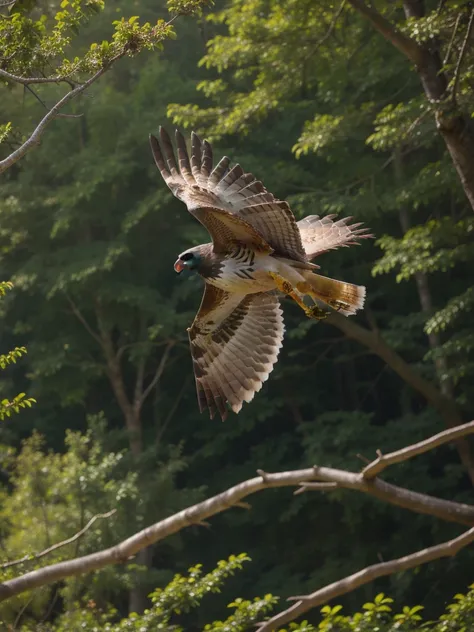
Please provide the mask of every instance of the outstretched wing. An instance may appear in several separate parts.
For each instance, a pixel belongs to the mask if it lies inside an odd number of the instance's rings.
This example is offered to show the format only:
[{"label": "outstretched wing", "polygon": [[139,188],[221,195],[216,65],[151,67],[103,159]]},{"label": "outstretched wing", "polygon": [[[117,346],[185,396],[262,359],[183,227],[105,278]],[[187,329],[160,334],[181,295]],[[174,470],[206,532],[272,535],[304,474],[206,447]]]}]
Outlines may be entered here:
[{"label": "outstretched wing", "polygon": [[163,177],[174,195],[186,203],[189,211],[193,214],[208,228],[209,216],[219,210],[228,214],[249,226],[271,247],[275,254],[302,262],[306,261],[304,250],[294,216],[287,203],[276,199],[251,173],[245,173],[238,163],[230,169],[230,158],[224,157],[213,169],[213,158],[212,149],[208,141],[203,141],[193,132],[191,136],[191,157],[190,159],[184,138],[177,130],[176,139],[179,169],[176,162],[172,143],[166,131],[160,127],[160,144],[155,137],[149,136],[155,161]]},{"label": "outstretched wing", "polygon": [[321,218],[317,215],[313,215],[304,218],[297,223],[301,236],[301,238],[307,259],[309,260],[329,250],[358,244],[358,239],[371,238],[374,236],[369,233],[367,228],[359,228],[363,223],[347,224],[352,218],[348,217],[334,221],[335,215],[328,215]]},{"label": "outstretched wing", "polygon": [[259,391],[272,370],[281,347],[284,331],[282,312],[276,295],[265,293],[242,295],[227,292],[207,283],[201,305],[191,328],[188,330],[199,405],[201,412],[208,407],[212,419],[217,409],[223,421],[227,415],[227,403],[235,413],[239,412],[244,401],[249,402],[253,399],[254,394]]}]

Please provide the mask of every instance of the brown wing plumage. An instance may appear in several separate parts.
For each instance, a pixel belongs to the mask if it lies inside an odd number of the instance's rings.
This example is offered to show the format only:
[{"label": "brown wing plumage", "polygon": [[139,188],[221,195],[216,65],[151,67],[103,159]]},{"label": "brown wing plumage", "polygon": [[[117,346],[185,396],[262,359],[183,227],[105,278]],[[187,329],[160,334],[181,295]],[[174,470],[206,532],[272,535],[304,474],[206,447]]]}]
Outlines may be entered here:
[{"label": "brown wing plumage", "polygon": [[284,331],[283,317],[278,298],[274,294],[264,293],[245,295],[231,294],[207,283],[201,305],[191,328],[188,330],[200,411],[209,408],[211,419],[217,410],[224,421],[227,415],[227,403],[234,412],[238,413],[244,401],[249,403],[272,371],[281,347]]},{"label": "brown wing plumage", "polygon": [[[275,254],[302,262],[306,262],[306,257],[295,218],[287,203],[276,199],[251,173],[245,173],[238,163],[229,169],[231,159],[224,157],[213,169],[213,158],[212,149],[208,141],[203,141],[193,132],[191,136],[191,157],[190,159],[184,138],[177,130],[176,140],[179,168],[176,161],[172,144],[168,134],[164,129],[160,127],[160,142],[153,136],[149,136],[156,163],[164,179],[174,195],[186,203],[189,211],[197,217],[207,228],[208,216],[218,209],[225,211],[252,228],[271,248]],[[196,213],[197,208],[201,211],[200,216]]]},{"label": "brown wing plumage", "polygon": [[348,217],[334,221],[335,215],[328,215],[321,218],[315,214],[304,218],[297,223],[308,261],[309,260],[329,250],[347,246],[358,245],[358,239],[371,238],[374,236],[369,233],[367,228],[360,228],[361,223],[347,224],[352,218]]}]

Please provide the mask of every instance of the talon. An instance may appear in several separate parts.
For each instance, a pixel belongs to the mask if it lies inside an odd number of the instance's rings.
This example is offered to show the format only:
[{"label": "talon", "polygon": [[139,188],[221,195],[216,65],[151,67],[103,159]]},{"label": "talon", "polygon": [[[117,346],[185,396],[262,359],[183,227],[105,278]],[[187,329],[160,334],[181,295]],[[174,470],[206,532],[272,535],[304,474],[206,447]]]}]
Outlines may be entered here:
[{"label": "talon", "polygon": [[327,318],[330,313],[328,311],[321,309],[319,306],[315,305],[306,309],[305,310],[306,316],[311,319],[318,320],[323,320]]}]

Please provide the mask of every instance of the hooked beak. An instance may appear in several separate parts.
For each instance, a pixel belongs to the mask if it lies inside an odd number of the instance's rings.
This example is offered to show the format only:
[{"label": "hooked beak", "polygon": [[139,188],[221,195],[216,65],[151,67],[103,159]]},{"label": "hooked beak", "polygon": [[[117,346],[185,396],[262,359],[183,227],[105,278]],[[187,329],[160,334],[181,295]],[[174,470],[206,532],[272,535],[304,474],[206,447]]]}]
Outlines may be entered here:
[{"label": "hooked beak", "polygon": [[184,263],[179,259],[174,263],[174,269],[177,273],[181,273],[182,271],[185,267]]}]

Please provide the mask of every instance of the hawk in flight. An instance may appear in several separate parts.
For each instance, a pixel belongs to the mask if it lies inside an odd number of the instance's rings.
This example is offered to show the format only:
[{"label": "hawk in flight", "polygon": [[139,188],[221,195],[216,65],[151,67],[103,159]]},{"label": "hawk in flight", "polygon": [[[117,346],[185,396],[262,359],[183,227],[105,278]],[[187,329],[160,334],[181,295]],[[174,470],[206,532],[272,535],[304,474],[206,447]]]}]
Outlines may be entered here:
[{"label": "hawk in flight", "polygon": [[[284,325],[277,290],[291,297],[304,311],[309,318],[323,319],[328,312],[319,307],[319,301],[347,316],[355,314],[364,304],[365,288],[325,277],[314,272],[320,267],[310,262],[313,258],[331,249],[356,244],[358,239],[372,237],[358,224],[348,224],[348,218],[335,221],[333,216],[309,216],[297,222],[288,204],[275,198],[252,174],[244,172],[240,165],[230,166],[230,158],[224,157],[213,167],[212,146],[192,132],[190,157],[183,135],[176,130],[177,163],[170,136],[160,127],[160,141],[150,134],[151,147],[156,164],[172,193],[187,205],[188,210],[209,232],[212,242],[191,248],[181,253],[174,265],[174,271],[193,270],[205,280],[204,296],[194,321],[188,330],[200,412],[208,408],[212,419],[217,410],[225,420],[228,406],[238,414],[244,401],[249,403],[272,371],[282,344]],[[308,307],[303,300],[307,296],[314,304]]]}]

